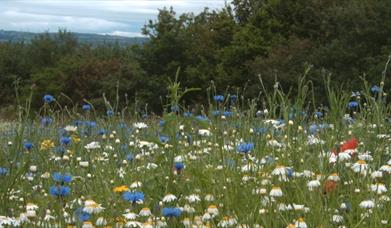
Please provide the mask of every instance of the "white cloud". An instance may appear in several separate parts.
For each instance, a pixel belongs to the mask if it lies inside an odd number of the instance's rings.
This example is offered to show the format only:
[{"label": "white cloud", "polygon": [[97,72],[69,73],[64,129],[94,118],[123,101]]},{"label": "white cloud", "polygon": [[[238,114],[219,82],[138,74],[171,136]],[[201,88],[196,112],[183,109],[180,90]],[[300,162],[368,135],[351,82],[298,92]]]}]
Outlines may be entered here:
[{"label": "white cloud", "polygon": [[102,35],[121,36],[124,37],[145,37],[140,33],[134,32],[118,31],[112,31],[114,32],[106,33],[99,33]]},{"label": "white cloud", "polygon": [[225,0],[139,0],[0,0],[0,29],[13,30],[19,30],[35,32],[50,31],[55,31],[59,28],[64,28],[76,32],[82,32],[112,34],[122,34],[128,36],[132,34],[141,35],[141,29],[146,22],[150,19],[156,19],[158,9],[173,6],[175,11],[179,14],[187,12],[199,13],[206,7],[213,9],[217,9],[222,8],[225,4]]}]

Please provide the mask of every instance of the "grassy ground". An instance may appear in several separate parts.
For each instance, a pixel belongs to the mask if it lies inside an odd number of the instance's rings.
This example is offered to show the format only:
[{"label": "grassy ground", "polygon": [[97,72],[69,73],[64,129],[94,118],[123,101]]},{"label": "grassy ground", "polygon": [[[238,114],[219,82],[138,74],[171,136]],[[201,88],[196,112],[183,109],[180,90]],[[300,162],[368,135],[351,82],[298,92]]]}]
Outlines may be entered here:
[{"label": "grassy ground", "polygon": [[[13,128],[13,133],[0,138],[1,187],[0,224],[50,226],[86,226],[171,227],[390,227],[390,195],[391,171],[389,106],[385,105],[385,95],[382,90],[375,92],[364,86],[360,96],[351,96],[350,92],[328,89],[329,107],[325,109],[312,109],[310,85],[301,80],[296,98],[291,100],[276,87],[274,91],[263,92],[264,108],[258,110],[254,104],[261,104],[260,99],[248,100],[226,94],[221,97],[212,96],[208,116],[203,113],[166,113],[160,118],[138,117],[126,118],[115,110],[106,114],[97,113],[92,110],[84,110],[65,118],[54,111],[54,106],[48,103],[44,104],[42,116],[51,117],[52,121],[33,120],[25,118],[11,125],[2,123],[1,129]],[[182,94],[177,83],[170,87],[171,106],[177,109]]]}]

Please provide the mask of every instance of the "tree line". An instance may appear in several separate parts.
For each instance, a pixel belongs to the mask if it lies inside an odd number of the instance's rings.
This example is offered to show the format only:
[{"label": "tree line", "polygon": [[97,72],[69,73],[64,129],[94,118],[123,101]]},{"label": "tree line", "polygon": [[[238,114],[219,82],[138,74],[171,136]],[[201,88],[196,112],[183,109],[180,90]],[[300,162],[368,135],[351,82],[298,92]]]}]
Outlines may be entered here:
[{"label": "tree line", "polygon": [[[272,87],[277,80],[285,90],[294,89],[298,78],[311,66],[308,79],[312,80],[318,97],[322,98],[324,91],[324,77],[329,76],[334,84],[350,90],[359,89],[363,78],[374,84],[379,83],[386,60],[391,53],[391,0],[234,0],[218,11],[206,9],[199,14],[189,13],[177,15],[173,8],[160,9],[157,20],[150,20],[141,31],[149,40],[145,44],[124,47],[117,44],[103,44],[96,46],[78,42],[70,32],[60,30],[55,36],[42,34],[28,43],[0,43],[0,102],[3,108],[14,104],[16,99],[15,86],[22,98],[28,96],[28,91],[33,87],[32,107],[37,108],[42,104],[41,96],[47,93],[60,97],[65,104],[81,103],[84,98],[98,106],[103,106],[103,92],[108,100],[118,99],[124,104],[130,103],[147,104],[150,109],[160,112],[165,101],[167,79],[172,78],[180,67],[180,80],[183,87],[196,87],[206,90],[213,81],[218,93],[239,93],[248,97],[257,97],[261,88],[260,77],[266,87]],[[205,93],[193,93],[189,102],[205,102],[207,98]],[[385,83],[386,87],[391,82],[389,78]]]}]

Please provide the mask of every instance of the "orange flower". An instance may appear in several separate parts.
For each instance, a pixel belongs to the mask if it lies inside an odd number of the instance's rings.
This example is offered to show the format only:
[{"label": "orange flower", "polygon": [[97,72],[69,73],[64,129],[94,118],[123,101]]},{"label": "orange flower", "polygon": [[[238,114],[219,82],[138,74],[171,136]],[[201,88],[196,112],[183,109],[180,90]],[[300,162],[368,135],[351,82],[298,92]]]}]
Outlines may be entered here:
[{"label": "orange flower", "polygon": [[324,186],[324,192],[323,190],[324,194],[326,194],[332,192],[336,189],[337,185],[337,182],[332,180],[326,180]]},{"label": "orange flower", "polygon": [[121,193],[129,190],[129,189],[126,185],[122,185],[122,186],[115,187],[113,190],[113,192],[117,193]]}]

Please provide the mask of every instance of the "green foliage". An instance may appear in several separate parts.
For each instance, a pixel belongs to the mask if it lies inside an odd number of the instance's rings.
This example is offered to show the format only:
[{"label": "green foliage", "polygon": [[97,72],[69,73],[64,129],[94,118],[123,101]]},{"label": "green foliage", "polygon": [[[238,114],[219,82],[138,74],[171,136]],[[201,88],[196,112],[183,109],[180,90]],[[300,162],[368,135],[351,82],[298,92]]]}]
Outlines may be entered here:
[{"label": "green foliage", "polygon": [[[173,8],[160,9],[157,20],[150,20],[141,31],[148,37],[148,42],[134,46],[125,46],[121,43],[105,43],[94,45],[81,42],[78,36],[65,31],[60,31],[56,34],[43,34],[26,43],[20,42],[0,43],[0,101],[4,106],[14,104],[14,81],[19,81],[23,91],[28,91],[33,83],[35,87],[32,108],[36,108],[43,93],[63,94],[75,101],[86,99],[96,103],[97,108],[104,107],[102,97],[103,92],[110,99],[118,95],[121,104],[136,100],[140,107],[148,104],[149,108],[159,113],[163,111],[162,102],[165,94],[166,80],[181,68],[181,85],[186,88],[196,87],[206,90],[213,80],[218,92],[235,94],[241,87],[244,97],[257,97],[262,89],[258,77],[262,77],[264,88],[271,89],[276,81],[282,82],[282,90],[286,93],[296,94],[297,78],[301,76],[306,66],[313,66],[306,78],[312,81],[318,105],[330,102],[323,96],[328,90],[323,86],[325,77],[330,76],[331,86],[341,86],[345,89],[356,90],[361,86],[361,78],[365,77],[370,86],[380,81],[386,60],[391,52],[391,2],[380,0],[353,0],[339,1],[301,0],[297,1],[289,0],[234,0],[221,9],[212,11],[207,9],[196,15],[191,13],[177,15]],[[195,103],[207,104],[207,97],[194,93],[191,100],[189,96],[182,97],[188,106]],[[391,81],[387,76],[384,81],[386,92]]]}]

